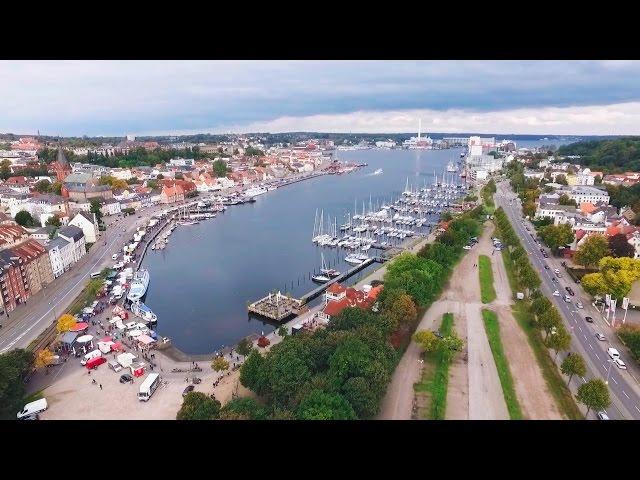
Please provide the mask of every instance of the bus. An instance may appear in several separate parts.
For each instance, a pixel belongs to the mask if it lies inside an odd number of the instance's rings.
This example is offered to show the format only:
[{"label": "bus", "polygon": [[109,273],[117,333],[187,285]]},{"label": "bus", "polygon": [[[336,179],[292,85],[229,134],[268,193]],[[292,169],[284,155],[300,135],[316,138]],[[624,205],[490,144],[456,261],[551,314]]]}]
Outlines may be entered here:
[{"label": "bus", "polygon": [[140,386],[138,396],[139,401],[148,401],[151,397],[157,388],[160,384],[160,375],[157,373],[150,373]]}]

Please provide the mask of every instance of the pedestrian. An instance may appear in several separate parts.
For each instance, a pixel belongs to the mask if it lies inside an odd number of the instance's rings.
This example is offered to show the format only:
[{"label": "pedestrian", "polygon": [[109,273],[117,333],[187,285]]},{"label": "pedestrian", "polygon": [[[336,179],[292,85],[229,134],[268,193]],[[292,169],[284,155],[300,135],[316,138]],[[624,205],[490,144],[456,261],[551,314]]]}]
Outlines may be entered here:
[{"label": "pedestrian", "polygon": [[96,378],[92,379],[92,384],[96,384],[97,383],[95,379]]},{"label": "pedestrian", "polygon": [[102,384],[99,384],[100,390],[102,390]]}]

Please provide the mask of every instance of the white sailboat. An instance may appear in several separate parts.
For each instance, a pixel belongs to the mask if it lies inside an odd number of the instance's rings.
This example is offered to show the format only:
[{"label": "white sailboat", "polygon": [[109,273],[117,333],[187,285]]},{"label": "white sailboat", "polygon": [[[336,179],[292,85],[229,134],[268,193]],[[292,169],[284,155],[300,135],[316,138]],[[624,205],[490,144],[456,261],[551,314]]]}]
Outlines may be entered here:
[{"label": "white sailboat", "polygon": [[322,267],[320,270],[321,273],[327,276],[332,278],[336,277],[340,275],[340,272],[336,270],[331,268],[327,268],[323,254],[324,253],[321,253],[321,257]]}]

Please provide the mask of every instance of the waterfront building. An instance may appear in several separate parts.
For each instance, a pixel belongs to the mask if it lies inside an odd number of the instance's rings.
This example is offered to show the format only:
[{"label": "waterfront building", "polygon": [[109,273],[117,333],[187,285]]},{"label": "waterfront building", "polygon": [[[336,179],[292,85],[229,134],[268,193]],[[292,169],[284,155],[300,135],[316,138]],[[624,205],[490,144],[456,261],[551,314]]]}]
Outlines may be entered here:
[{"label": "waterfront building", "polygon": [[345,308],[356,307],[367,310],[373,306],[383,288],[382,284],[373,288],[371,285],[364,285],[361,290],[350,287],[345,288],[337,282],[329,286],[325,294],[325,307],[318,313],[318,317],[325,321],[329,321],[334,317],[342,312]]}]

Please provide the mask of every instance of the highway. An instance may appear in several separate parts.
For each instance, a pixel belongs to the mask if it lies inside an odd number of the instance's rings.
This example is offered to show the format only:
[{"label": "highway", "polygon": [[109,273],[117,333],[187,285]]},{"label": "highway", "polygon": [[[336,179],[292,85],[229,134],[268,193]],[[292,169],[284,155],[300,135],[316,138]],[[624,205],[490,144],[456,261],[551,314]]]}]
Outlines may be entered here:
[{"label": "highway", "polygon": [[[508,182],[500,182],[495,197],[496,206],[502,207],[509,219],[524,248],[529,255],[532,265],[539,271],[541,279],[541,291],[556,305],[572,335],[572,350],[582,355],[587,365],[587,374],[580,381],[585,382],[595,377],[600,377],[605,381],[609,370],[609,386],[612,402],[606,413],[612,419],[640,419],[640,387],[637,380],[637,368],[630,363],[634,362],[627,350],[618,340],[613,330],[604,320],[601,314],[593,307],[589,296],[583,292],[582,288],[565,275],[556,282],[552,281],[555,268],[564,271],[560,264],[561,259],[549,258],[545,259],[540,250],[541,246],[536,242],[531,233],[536,236],[535,230],[530,222],[523,220],[520,201],[510,188]],[[607,349],[611,346],[618,349],[629,370],[621,370],[610,364]],[[564,300],[566,286],[570,286],[576,294],[569,303]],[[596,331],[605,335],[607,341],[599,341],[595,336]],[[581,300],[584,308],[579,310],[575,305],[576,300]],[[588,323],[584,320],[585,316],[591,316],[595,323]],[[560,296],[552,296],[554,290],[559,290]],[[591,412],[591,416],[595,417],[595,412]],[[548,270],[543,267],[549,265]]]}]

